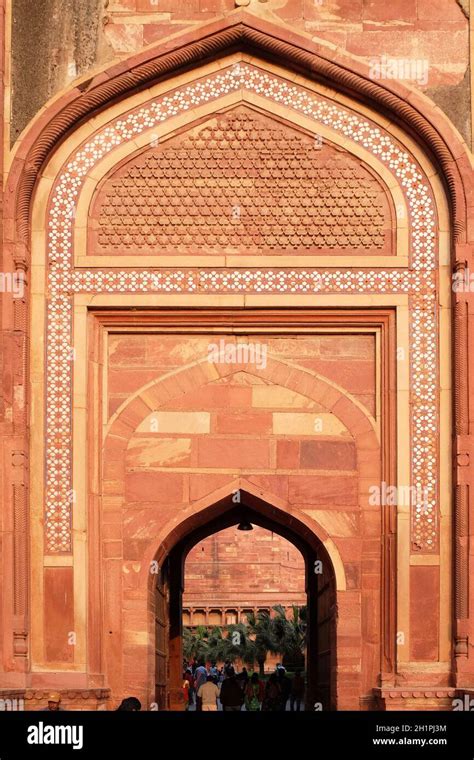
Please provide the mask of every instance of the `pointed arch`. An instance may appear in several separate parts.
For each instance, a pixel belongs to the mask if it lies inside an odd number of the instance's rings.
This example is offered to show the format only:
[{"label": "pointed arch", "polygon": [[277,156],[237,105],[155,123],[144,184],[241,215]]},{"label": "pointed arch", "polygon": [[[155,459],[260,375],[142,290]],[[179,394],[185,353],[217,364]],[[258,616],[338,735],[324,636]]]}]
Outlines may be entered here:
[{"label": "pointed arch", "polygon": [[[234,50],[253,52],[266,60],[283,62],[284,66],[311,79],[328,85],[358,102],[362,100],[388,117],[422,146],[423,151],[434,158],[451,204],[451,226],[456,235],[455,259],[461,263],[470,256],[465,221],[467,198],[472,197],[472,172],[465,147],[447,120],[429,100],[400,84],[385,84],[371,81],[366,67],[339,52],[329,53],[326,47],[282,27],[258,20],[246,12],[237,11],[224,20],[200,27],[197,38],[196,30],[164,42],[83,82],[49,105],[25,133],[17,148],[8,181],[6,197],[6,229],[9,236],[6,252],[20,269],[27,269],[29,264],[33,202],[41,173],[61,141],[77,132],[84,120],[92,118],[113,103],[152,83],[168,79],[201,62]],[[341,396],[319,378],[310,380],[304,371],[296,381],[325,398],[332,411],[350,422],[352,432],[364,454],[364,468],[373,475],[373,451],[377,441],[371,422],[345,393]],[[108,437],[120,450],[134,424],[134,417],[151,408],[145,397],[139,396],[128,406]],[[467,310],[457,313],[455,338],[456,376],[459,390],[466,387],[467,365],[465,345]],[[458,432],[466,432],[467,394],[458,392],[455,424]],[[42,534],[42,523],[35,508],[35,539]],[[42,437],[41,420],[30,435],[36,441]],[[84,598],[79,594],[80,607],[79,618],[85,619]],[[33,495],[33,503],[43,506],[42,492]],[[32,365],[38,377],[43,375],[41,365],[33,360]],[[82,542],[84,528],[82,524],[76,533]],[[35,351],[43,351],[42,339]],[[29,446],[25,432],[24,452]],[[38,551],[42,553],[42,543],[37,541]],[[44,271],[38,266],[36,277]],[[171,390],[162,386],[164,395]],[[61,397],[61,406],[68,403]],[[36,655],[36,661],[41,662],[41,656]],[[446,224],[445,235],[450,234]],[[75,568],[75,577],[81,577]]]},{"label": "pointed arch", "polygon": [[[242,369],[253,375],[252,365],[210,364],[207,357],[198,361],[151,381],[129,396],[115,412],[107,424],[106,435],[117,435],[118,431],[123,431],[123,424],[133,430],[133,425],[143,421],[142,415],[148,408],[147,415],[151,411],[156,411],[160,406],[200,385],[231,375]],[[375,422],[362,403],[337,383],[320,374],[290,362],[281,360],[269,354],[267,360],[266,367],[259,368],[259,376],[272,383],[281,384],[318,402],[329,411],[335,413],[352,433],[355,439],[358,435],[372,431],[376,437]],[[342,401],[347,398],[347,404]]]},{"label": "pointed arch", "polygon": [[[261,514],[265,519],[262,528],[272,521],[280,525],[283,529],[287,528],[314,549],[325,552],[334,570],[337,591],[345,591],[347,587],[347,579],[343,561],[338,548],[323,526],[300,511],[296,512],[288,502],[275,495],[252,484],[245,478],[239,478],[227,485],[214,491],[188,507],[179,516],[168,521],[147,550],[141,571],[143,583],[150,585],[152,582],[148,568],[154,559],[160,564],[178,542],[182,541],[200,526],[205,526],[211,521],[224,515],[235,507],[232,498],[236,491],[240,492],[241,502]],[[215,531],[210,527],[208,536]]]}]

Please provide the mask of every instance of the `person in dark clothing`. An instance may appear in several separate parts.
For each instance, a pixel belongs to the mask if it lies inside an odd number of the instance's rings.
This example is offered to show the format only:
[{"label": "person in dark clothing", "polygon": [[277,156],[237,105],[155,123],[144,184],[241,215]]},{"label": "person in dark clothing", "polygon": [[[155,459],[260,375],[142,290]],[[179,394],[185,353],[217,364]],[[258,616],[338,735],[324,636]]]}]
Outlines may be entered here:
[{"label": "person in dark clothing", "polygon": [[117,709],[117,711],[141,711],[141,703],[138,698],[132,697],[124,698],[121,703]]},{"label": "person in dark clothing", "polygon": [[282,663],[277,663],[276,665],[275,672],[278,677],[278,678],[282,678],[282,677],[286,672],[286,670]]},{"label": "person in dark clothing", "polygon": [[291,693],[292,683],[290,679],[286,674],[286,670],[282,672],[280,671],[281,674],[279,679],[281,691],[281,696],[280,711],[285,711],[287,703]]},{"label": "person in dark clothing", "polygon": [[236,675],[236,678],[238,682],[241,689],[245,692],[249,679],[248,671],[244,666],[242,670],[242,671]]},{"label": "person in dark clothing", "polygon": [[227,677],[222,684],[219,698],[224,710],[229,712],[234,711],[241,711],[241,708],[244,701],[244,694],[237,680],[234,669],[231,665],[227,670]]},{"label": "person in dark clothing", "polygon": [[262,707],[262,711],[278,711],[281,704],[281,688],[278,677],[276,673],[272,673],[267,682],[265,688],[264,699]]}]

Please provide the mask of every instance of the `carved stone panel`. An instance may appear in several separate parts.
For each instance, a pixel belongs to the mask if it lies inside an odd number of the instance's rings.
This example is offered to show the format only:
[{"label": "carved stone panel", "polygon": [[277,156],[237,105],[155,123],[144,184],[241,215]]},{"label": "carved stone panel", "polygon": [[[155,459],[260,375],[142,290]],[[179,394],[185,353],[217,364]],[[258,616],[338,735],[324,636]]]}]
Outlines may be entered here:
[{"label": "carved stone panel", "polygon": [[303,133],[242,107],[213,118],[190,131],[147,149],[124,164],[103,182],[93,205],[88,251],[94,255],[173,254],[291,254],[386,255],[393,252],[391,202],[378,178],[354,156],[323,141],[320,136]]}]

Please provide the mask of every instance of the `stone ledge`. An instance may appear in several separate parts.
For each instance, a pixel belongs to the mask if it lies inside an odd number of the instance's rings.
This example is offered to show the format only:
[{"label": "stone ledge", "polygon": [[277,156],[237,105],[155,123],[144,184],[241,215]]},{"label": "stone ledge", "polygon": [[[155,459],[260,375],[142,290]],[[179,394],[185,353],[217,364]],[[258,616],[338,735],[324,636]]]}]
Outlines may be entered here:
[{"label": "stone ledge", "polygon": [[452,709],[452,703],[453,699],[459,696],[459,691],[454,687],[445,687],[413,686],[411,687],[381,687],[373,689],[376,710],[433,710],[448,711]]},{"label": "stone ledge", "polygon": [[106,710],[108,701],[110,700],[110,689],[106,688],[86,689],[59,689],[53,687],[49,689],[0,689],[0,700],[23,700],[25,711],[31,711],[38,710],[47,706],[47,696],[53,689],[61,694],[61,704],[65,709],[78,710],[82,709],[93,710]]}]

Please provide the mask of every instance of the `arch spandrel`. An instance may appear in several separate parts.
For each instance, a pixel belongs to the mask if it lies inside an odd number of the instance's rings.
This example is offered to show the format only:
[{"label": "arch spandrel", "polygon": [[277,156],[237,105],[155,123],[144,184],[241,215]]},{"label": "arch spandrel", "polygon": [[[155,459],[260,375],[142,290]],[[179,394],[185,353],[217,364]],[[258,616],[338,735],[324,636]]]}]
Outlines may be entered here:
[{"label": "arch spandrel", "polygon": [[[165,45],[151,46],[128,60],[104,69],[91,78],[87,77],[72,90],[68,88],[49,102],[45,113],[41,113],[24,132],[17,143],[9,187],[15,194],[9,198],[8,207],[13,203],[19,211],[18,230],[21,240],[25,243],[29,226],[29,211],[32,193],[40,170],[54,148],[85,115],[92,116],[115,98],[126,96],[158,77],[165,79],[184,65],[195,65],[218,52],[221,56],[235,45],[244,50],[250,45],[253,54],[259,50],[271,60],[286,60],[289,70],[304,71],[325,84],[326,91],[353,93],[379,111],[394,115],[394,122],[407,125],[432,152],[446,177],[453,210],[456,238],[462,247],[466,240],[466,191],[473,184],[467,147],[451,124],[428,97],[400,81],[390,81],[390,88],[371,78],[368,66],[363,62],[332,46],[329,54],[327,43],[316,38],[311,39],[291,30],[291,43],[288,39],[288,28],[259,18],[243,9],[238,9],[228,18],[203,24],[199,30],[176,35]],[[297,80],[299,76],[292,71],[292,79]]]}]

